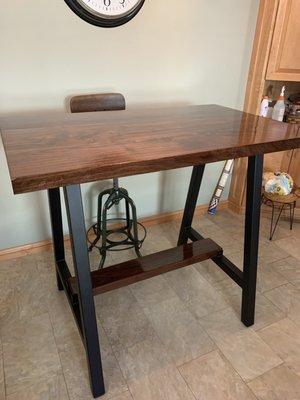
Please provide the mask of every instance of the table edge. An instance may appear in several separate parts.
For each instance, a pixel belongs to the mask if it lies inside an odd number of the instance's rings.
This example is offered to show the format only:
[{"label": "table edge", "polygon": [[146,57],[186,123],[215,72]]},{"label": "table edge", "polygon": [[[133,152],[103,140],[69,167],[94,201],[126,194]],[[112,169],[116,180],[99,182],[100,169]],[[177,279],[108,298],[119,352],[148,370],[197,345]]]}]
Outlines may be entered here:
[{"label": "table edge", "polygon": [[221,151],[210,150],[202,152],[191,153],[177,156],[172,156],[160,159],[147,160],[107,166],[101,168],[96,166],[83,168],[76,170],[57,172],[19,178],[11,178],[14,194],[20,194],[59,187],[68,186],[74,184],[80,184],[119,177],[131,176],[193,166],[203,164],[227,160],[252,156],[259,154],[264,154],[300,148],[300,137],[294,137],[294,138],[264,143],[259,143],[233,148],[222,149]]}]

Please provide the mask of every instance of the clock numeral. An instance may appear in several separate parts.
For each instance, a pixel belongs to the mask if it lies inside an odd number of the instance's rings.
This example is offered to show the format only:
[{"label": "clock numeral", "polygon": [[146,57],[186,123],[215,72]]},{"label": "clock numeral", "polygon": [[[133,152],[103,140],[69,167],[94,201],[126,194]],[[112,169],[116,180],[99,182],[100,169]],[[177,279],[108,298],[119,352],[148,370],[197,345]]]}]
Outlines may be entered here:
[{"label": "clock numeral", "polygon": [[[111,6],[111,0],[103,0],[104,6],[108,7]],[[124,5],[126,1],[127,0],[120,0],[119,3],[121,5],[124,7]]]}]

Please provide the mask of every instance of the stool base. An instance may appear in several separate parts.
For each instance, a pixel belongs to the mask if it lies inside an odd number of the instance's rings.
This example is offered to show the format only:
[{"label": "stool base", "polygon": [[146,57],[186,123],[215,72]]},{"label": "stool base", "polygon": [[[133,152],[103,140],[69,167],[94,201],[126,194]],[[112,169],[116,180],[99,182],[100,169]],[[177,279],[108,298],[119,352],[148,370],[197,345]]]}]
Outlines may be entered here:
[{"label": "stool base", "polygon": [[[89,249],[90,253],[94,247],[98,248],[101,256],[101,259],[99,265],[99,269],[103,268],[106,260],[107,251],[119,251],[131,248],[134,248],[138,257],[141,257],[140,249],[145,238],[146,234],[145,228],[137,221],[136,207],[133,201],[129,196],[127,190],[114,185],[114,187],[100,193],[98,197],[98,210],[97,223],[92,226],[93,231],[96,236],[92,243],[90,244]],[[119,205],[123,200],[125,203],[125,218],[120,218],[108,219],[108,211],[114,206]],[[108,229],[108,221],[125,221],[125,225],[121,227],[113,229]],[[143,239],[139,241],[138,232],[138,225],[142,226],[145,232],[145,235]],[[119,240],[113,240],[108,237],[118,234],[125,237]],[[104,196],[108,196],[106,201],[104,202]],[[101,240],[100,247],[96,244]],[[123,247],[118,249],[117,247]]]}]

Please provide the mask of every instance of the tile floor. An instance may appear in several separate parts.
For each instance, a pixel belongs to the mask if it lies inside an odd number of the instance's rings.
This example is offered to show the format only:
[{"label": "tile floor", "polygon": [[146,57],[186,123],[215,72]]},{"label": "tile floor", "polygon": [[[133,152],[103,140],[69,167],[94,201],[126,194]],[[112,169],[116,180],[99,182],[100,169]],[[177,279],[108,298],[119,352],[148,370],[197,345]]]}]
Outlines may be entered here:
[{"label": "tile floor", "polygon": [[[209,260],[95,298],[107,394],[102,399],[122,400],[300,400],[300,223],[296,224],[293,232],[289,231],[287,222],[282,221],[273,242],[267,240],[269,222],[267,218],[262,218],[256,322],[252,328],[245,328],[239,320],[241,291],[230,279]],[[91,400],[84,351],[64,294],[57,292],[51,252],[45,252],[0,263],[0,400]],[[196,217],[195,226],[207,236],[215,238],[224,248],[226,255],[241,266],[242,257],[243,219],[223,210],[214,217]],[[144,254],[173,246],[176,241],[179,223],[173,222],[148,228],[148,237],[143,249]],[[111,254],[109,264],[134,256],[129,252]],[[91,253],[91,261],[94,268],[97,264],[97,253]]]}]

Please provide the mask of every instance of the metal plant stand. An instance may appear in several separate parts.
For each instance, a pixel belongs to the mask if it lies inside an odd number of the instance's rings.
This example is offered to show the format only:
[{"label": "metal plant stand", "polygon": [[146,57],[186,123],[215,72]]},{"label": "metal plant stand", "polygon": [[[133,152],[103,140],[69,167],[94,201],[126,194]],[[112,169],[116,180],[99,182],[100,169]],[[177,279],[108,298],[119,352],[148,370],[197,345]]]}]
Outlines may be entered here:
[{"label": "metal plant stand", "polygon": [[[270,228],[269,240],[272,240],[279,222],[281,216],[284,210],[289,210],[290,230],[294,229],[293,228],[294,216],[297,198],[297,195],[293,193],[284,196],[270,193],[264,192],[262,196],[262,202],[267,205],[272,207],[271,225]],[[277,218],[275,215],[277,210],[278,211]]]},{"label": "metal plant stand", "polygon": [[[103,268],[106,261],[107,251],[120,251],[134,248],[138,257],[141,257],[140,249],[146,237],[146,229],[137,219],[136,207],[132,199],[130,198],[126,189],[119,187],[119,183],[117,177],[113,181],[113,188],[105,190],[99,194],[98,199],[97,223],[92,226],[88,231],[89,251],[91,252],[95,247],[99,250],[101,257],[99,264],[99,269]],[[108,213],[111,208],[120,204],[123,200],[125,203],[125,218],[108,218]],[[108,222],[112,222],[121,223],[125,220],[125,225],[119,226],[113,229],[108,229]],[[143,238],[140,241],[138,233],[138,226],[142,227],[144,234]],[[89,241],[89,235],[92,230],[96,237],[93,241]],[[110,236],[115,236],[118,235],[122,237],[121,239],[111,239]],[[104,201],[104,196],[108,196],[105,202]],[[101,243],[99,246],[98,243],[101,239]]]}]

